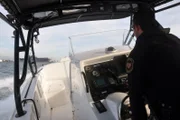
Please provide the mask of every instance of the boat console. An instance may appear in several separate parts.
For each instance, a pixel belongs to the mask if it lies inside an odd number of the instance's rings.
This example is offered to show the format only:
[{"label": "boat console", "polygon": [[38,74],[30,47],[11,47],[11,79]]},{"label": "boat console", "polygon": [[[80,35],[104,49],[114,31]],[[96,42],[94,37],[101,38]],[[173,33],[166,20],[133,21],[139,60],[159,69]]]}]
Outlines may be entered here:
[{"label": "boat console", "polygon": [[120,56],[116,56],[112,58],[114,59],[105,62],[89,65],[84,67],[87,81],[92,97],[92,98],[94,101],[98,101],[106,98],[109,94],[117,92],[128,92],[128,83],[127,74],[125,68],[127,57],[126,55],[122,55]]}]

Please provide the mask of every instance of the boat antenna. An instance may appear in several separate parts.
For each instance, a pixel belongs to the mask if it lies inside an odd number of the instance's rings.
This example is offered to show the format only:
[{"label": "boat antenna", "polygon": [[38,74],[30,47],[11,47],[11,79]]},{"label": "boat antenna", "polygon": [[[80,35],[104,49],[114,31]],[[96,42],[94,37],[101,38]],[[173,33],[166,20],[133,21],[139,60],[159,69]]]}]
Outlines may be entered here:
[{"label": "boat antenna", "polygon": [[71,37],[69,37],[70,47],[70,49],[74,57],[74,51],[72,43]]}]

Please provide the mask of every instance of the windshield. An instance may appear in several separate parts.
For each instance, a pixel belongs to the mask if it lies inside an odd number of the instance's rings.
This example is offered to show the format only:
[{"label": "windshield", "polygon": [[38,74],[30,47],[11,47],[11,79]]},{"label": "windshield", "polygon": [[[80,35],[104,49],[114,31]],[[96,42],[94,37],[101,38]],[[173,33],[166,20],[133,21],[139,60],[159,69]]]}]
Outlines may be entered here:
[{"label": "windshield", "polygon": [[[121,46],[123,46],[123,44],[127,36],[128,32],[128,30],[124,29],[118,29],[114,30],[109,30],[96,32],[80,34],[78,35],[74,35],[69,37],[70,43],[69,41],[71,53],[78,54],[76,53],[81,53],[87,51],[99,49],[104,49],[104,50],[109,47],[115,47],[113,48],[117,49]],[[132,48],[135,42],[131,42],[133,43],[129,46]],[[135,41],[134,39],[131,41]],[[131,34],[130,35],[131,37]]]}]

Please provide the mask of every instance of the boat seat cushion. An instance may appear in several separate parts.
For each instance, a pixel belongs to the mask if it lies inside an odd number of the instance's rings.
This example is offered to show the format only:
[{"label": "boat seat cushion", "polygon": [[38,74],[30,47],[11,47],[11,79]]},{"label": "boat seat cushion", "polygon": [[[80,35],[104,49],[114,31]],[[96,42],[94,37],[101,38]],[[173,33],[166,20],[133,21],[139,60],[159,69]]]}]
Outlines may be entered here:
[{"label": "boat seat cushion", "polygon": [[52,64],[46,65],[46,67],[44,67],[42,72],[41,72],[43,79],[43,81],[46,81],[59,80],[59,79],[67,77],[68,72],[67,74],[66,71],[65,67],[63,63],[54,63]]},{"label": "boat seat cushion", "polygon": [[45,95],[48,101],[51,108],[53,108],[64,105],[68,103],[68,99],[66,98],[68,98],[67,94],[68,96],[65,85],[63,81],[64,80],[57,80],[55,81],[47,82],[46,86]]}]

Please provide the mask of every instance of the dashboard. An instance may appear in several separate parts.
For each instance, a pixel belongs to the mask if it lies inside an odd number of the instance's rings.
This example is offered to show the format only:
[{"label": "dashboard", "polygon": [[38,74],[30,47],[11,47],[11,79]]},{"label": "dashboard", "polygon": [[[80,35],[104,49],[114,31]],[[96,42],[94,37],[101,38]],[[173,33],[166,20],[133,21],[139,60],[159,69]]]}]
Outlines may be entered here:
[{"label": "dashboard", "polygon": [[102,99],[104,99],[110,94],[116,92],[128,92],[128,83],[127,74],[125,68],[127,57],[126,55],[120,55],[122,56],[117,56],[115,57],[111,60],[104,62],[86,66],[84,67],[87,81],[88,86],[89,86],[92,97],[94,101],[98,101]]}]

